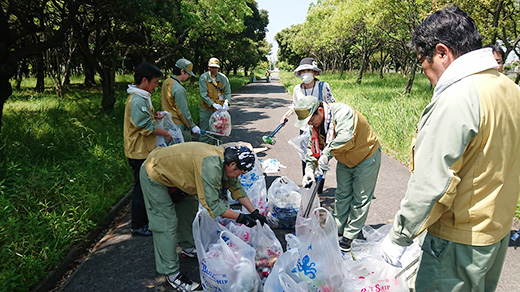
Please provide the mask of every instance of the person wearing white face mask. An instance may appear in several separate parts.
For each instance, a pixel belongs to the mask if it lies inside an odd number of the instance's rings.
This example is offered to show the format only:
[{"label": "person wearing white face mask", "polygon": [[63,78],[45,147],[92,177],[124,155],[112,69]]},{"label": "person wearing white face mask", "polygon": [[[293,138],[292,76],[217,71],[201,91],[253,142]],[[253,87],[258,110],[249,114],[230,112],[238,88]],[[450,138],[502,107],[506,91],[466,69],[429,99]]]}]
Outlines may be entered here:
[{"label": "person wearing white face mask", "polygon": [[[301,98],[305,96],[314,96],[320,101],[324,101],[328,103],[335,103],[336,101],[333,95],[329,83],[319,80],[315,78],[323,72],[318,67],[317,63],[314,58],[308,57],[302,59],[299,66],[294,71],[294,75],[302,80],[302,83],[295,86],[293,90],[293,101],[286,113],[283,116],[280,122],[282,122],[290,117],[294,112],[294,108]],[[304,131],[308,131],[308,125],[304,125],[300,130],[300,136]],[[318,193],[322,193],[324,179],[321,181]],[[305,162],[302,160],[302,170],[305,174]],[[306,148],[301,150],[306,151]]]}]

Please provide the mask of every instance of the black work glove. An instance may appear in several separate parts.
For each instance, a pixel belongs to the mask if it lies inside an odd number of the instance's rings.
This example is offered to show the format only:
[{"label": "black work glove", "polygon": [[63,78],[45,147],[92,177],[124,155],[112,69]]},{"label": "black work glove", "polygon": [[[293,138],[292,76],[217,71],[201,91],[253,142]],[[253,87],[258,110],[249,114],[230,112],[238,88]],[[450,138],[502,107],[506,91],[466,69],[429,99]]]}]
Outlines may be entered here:
[{"label": "black work glove", "polygon": [[237,223],[240,223],[245,225],[250,228],[255,226],[256,225],[256,221],[255,218],[253,218],[252,214],[239,214],[238,218],[236,220]]},{"label": "black work glove", "polygon": [[262,226],[267,223],[267,221],[266,217],[260,214],[258,209],[256,209],[250,214],[255,220],[259,220]]}]

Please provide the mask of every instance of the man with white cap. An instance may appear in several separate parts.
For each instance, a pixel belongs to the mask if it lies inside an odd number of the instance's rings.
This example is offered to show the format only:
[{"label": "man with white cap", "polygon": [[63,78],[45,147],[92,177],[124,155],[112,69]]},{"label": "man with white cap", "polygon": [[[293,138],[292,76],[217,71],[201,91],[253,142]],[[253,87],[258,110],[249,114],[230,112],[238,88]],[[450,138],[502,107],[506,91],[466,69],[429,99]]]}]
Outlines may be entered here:
[{"label": "man with white cap", "polygon": [[[208,61],[208,71],[202,74],[199,79],[199,88],[201,97],[200,110],[200,128],[205,131],[210,131],[209,121],[210,117],[215,111],[222,110],[227,110],[231,99],[231,90],[229,82],[226,76],[219,72],[220,65],[218,59],[213,57]],[[210,137],[206,134],[200,136],[199,141],[206,143],[215,145],[222,138],[219,136],[214,136]]]},{"label": "man with white cap", "polygon": [[[140,178],[149,220],[149,227],[153,234],[156,268],[157,272],[166,276],[166,284],[177,291],[197,291],[201,289],[200,284],[195,283],[180,271],[179,257],[176,251],[177,243],[184,249],[194,246],[192,231],[192,223],[196,215],[199,201],[212,217],[220,216],[232,219],[249,227],[253,227],[258,219],[263,225],[268,221],[253,206],[241,184],[239,176],[253,169],[255,162],[255,157],[252,151],[246,146],[219,147],[198,142],[188,142],[165,147],[158,148],[151,152],[141,168]],[[245,214],[238,213],[230,209],[223,195],[229,190],[233,199],[237,199],[251,214]],[[176,188],[180,191],[170,195],[168,188]]]},{"label": "man with white cap", "polygon": [[168,78],[163,82],[161,98],[162,104],[162,109],[169,112],[172,116],[172,120],[181,131],[185,142],[192,141],[192,133],[196,134],[200,134],[200,129],[193,121],[189,109],[187,99],[187,92],[180,82],[184,82],[192,76],[194,77],[192,62],[184,58],[182,58],[177,61],[173,70],[173,75]]},{"label": "man with white cap", "polygon": [[350,251],[352,242],[358,235],[365,223],[376,183],[381,161],[381,153],[380,144],[376,135],[362,115],[347,105],[340,103],[328,104],[310,96],[305,96],[298,103],[295,108],[298,119],[295,123],[295,127],[299,128],[307,124],[311,126],[311,136],[309,140],[306,157],[306,165],[305,174],[302,182],[302,186],[308,185],[315,182],[315,177],[322,175],[329,169],[329,162],[333,157],[337,159],[336,176],[337,186],[335,194],[335,201],[333,213],[338,229],[338,234],[342,235],[339,242],[340,249],[345,252]]}]

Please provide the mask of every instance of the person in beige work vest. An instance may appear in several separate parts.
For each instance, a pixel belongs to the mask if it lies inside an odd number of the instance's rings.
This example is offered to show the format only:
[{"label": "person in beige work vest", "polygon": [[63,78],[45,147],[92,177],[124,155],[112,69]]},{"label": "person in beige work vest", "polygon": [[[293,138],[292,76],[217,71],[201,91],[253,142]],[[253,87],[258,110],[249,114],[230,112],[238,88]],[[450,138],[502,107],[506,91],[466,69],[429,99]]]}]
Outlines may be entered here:
[{"label": "person in beige work vest", "polygon": [[173,75],[168,78],[163,82],[161,98],[162,104],[162,109],[169,112],[172,116],[172,120],[181,131],[185,142],[192,141],[192,133],[196,134],[200,134],[200,129],[193,121],[189,109],[187,99],[188,99],[187,92],[181,83],[187,80],[192,76],[196,76],[193,72],[193,65],[191,61],[181,58],[176,63],[173,71]]},{"label": "person in beige work vest", "polygon": [[[199,79],[199,88],[201,97],[200,112],[200,128],[205,131],[211,131],[209,124],[210,117],[216,110],[227,110],[231,100],[231,90],[229,82],[226,76],[219,72],[220,64],[218,58],[210,58],[208,65],[208,71],[202,74]],[[202,142],[214,145],[220,144],[221,140],[221,136],[212,136],[209,134],[200,135],[199,141]]]},{"label": "person in beige work vest", "polygon": [[320,101],[313,96],[304,96],[299,100],[294,109],[298,117],[295,126],[299,128],[306,124],[310,125],[310,137],[307,149],[305,174],[302,183],[303,187],[315,181],[315,177],[322,175],[329,169],[329,161],[333,158],[337,159],[336,174],[337,187],[335,193],[333,214],[338,228],[338,234],[342,235],[339,242],[340,249],[344,252],[350,252],[352,242],[358,235],[366,221],[371,201],[373,196],[381,162],[381,151],[380,144],[376,135],[369,125],[366,119],[361,114],[345,104]]}]

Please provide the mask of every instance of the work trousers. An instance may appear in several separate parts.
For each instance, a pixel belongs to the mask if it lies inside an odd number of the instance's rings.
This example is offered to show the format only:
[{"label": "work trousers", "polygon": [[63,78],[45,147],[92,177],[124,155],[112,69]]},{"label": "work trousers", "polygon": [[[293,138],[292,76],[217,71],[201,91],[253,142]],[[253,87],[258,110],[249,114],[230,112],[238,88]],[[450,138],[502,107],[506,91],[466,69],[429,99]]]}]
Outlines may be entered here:
[{"label": "work trousers", "polygon": [[[210,129],[209,120],[214,111],[210,111],[206,110],[201,107],[200,110],[200,129],[206,131],[212,131],[212,129]],[[212,145],[220,145],[222,142],[222,137],[220,136],[208,134],[201,134],[198,141]]]},{"label": "work trousers", "polygon": [[419,292],[424,291],[435,291],[442,292],[447,291],[474,292],[495,291],[504,261],[509,241],[509,234],[500,241],[494,244],[487,246],[474,246],[457,243],[442,239],[427,233],[422,244],[422,250],[421,259],[415,283],[415,291]]},{"label": "work trousers", "polygon": [[191,128],[186,127],[184,124],[175,124],[181,131],[184,141],[184,142],[188,142],[192,141],[192,135]]},{"label": "work trousers", "polygon": [[349,239],[356,239],[359,232],[360,232],[366,221],[371,201],[373,197],[381,161],[381,149],[379,149],[374,154],[356,166],[351,168],[337,161],[336,173],[337,187],[335,194],[335,203],[333,213],[338,229],[338,233]]},{"label": "work trousers", "polygon": [[151,179],[143,166],[140,173],[141,184],[149,221],[149,228],[153,233],[154,250],[156,267],[158,273],[166,275],[170,275],[179,272],[180,268],[178,255],[176,249],[178,244],[184,249],[196,246],[193,239],[192,224],[197,212],[198,206],[198,200],[196,196],[188,195],[181,201],[177,203],[173,203],[168,191],[168,187],[161,184]]},{"label": "work trousers", "polygon": [[143,193],[141,187],[139,176],[140,169],[145,159],[134,159],[128,158],[129,164],[133,171],[134,181],[134,185],[132,202],[131,213],[132,211],[131,229],[138,229],[148,224],[146,210],[143,198]]}]

